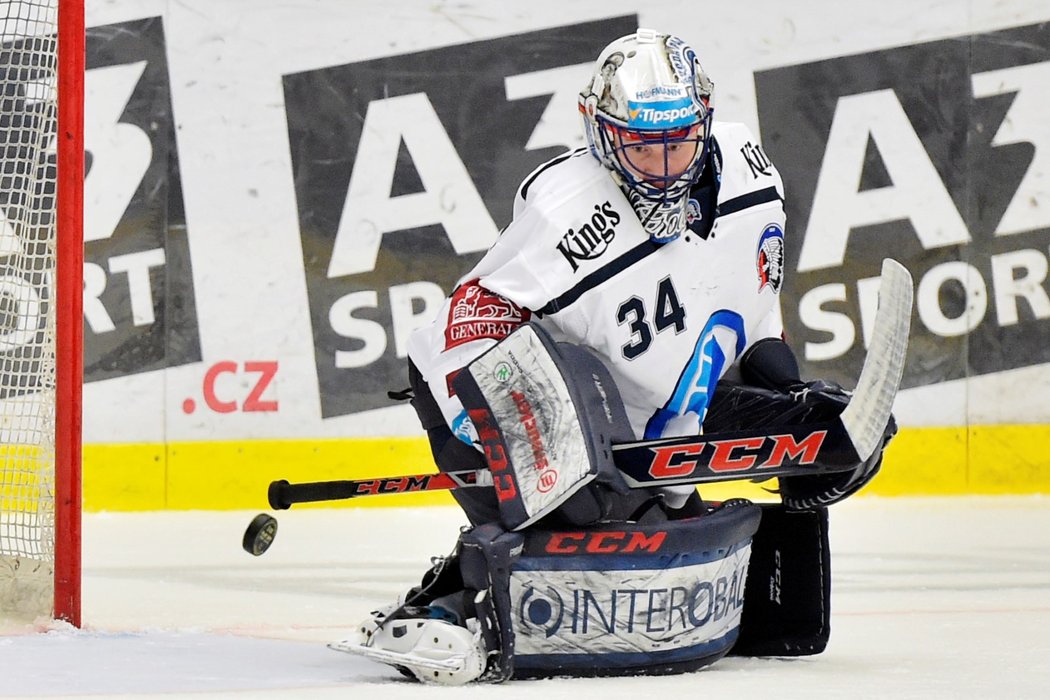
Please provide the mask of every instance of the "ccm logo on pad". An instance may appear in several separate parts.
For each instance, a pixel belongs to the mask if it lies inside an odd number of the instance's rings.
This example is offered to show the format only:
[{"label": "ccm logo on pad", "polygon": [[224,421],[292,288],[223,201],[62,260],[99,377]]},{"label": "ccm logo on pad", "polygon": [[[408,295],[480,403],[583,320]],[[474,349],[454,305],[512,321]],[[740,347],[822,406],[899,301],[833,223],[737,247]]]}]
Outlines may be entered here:
[{"label": "ccm logo on pad", "polygon": [[560,532],[552,533],[545,546],[545,551],[550,554],[577,554],[582,553],[601,554],[643,552],[654,553],[660,550],[667,536],[666,531],[658,531],[650,533],[639,531],[599,531],[597,532]]}]

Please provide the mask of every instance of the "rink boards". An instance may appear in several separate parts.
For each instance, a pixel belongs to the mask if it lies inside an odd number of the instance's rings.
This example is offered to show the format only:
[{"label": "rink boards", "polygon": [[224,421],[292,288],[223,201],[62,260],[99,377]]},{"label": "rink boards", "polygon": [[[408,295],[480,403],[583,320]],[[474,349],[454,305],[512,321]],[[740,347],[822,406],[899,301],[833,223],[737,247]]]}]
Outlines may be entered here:
[{"label": "rink boards", "polygon": [[[506,226],[516,185],[545,160],[583,144],[575,99],[601,46],[640,25],[682,31],[716,84],[716,120],[746,123],[757,139],[745,155],[755,174],[777,165],[786,192],[784,326],[807,378],[825,377],[852,387],[860,368],[876,306],[875,283],[884,256],[906,265],[916,284],[910,347],[895,414],[902,429],[868,494],[1034,493],[1050,491],[1047,445],[1050,407],[1050,132],[1044,127],[1050,106],[1050,15],[1045,2],[894,0],[859,8],[825,0],[801,8],[767,0],[750,4],[745,18],[733,3],[533,2],[526,14],[494,3],[439,4],[411,0],[363,14],[358,3],[235,2],[120,0],[88,6],[85,145],[92,158],[85,182],[84,413],[85,506],[90,510],[263,507],[270,479],[358,478],[428,471],[432,465],[412,408],[390,401],[386,392],[406,387],[406,338],[436,313],[446,294]],[[439,495],[362,499],[368,505],[449,501]]]},{"label": "rink boards", "polygon": [[[429,449],[423,438],[372,438],[352,440],[284,441],[261,440],[239,443],[177,443],[162,447],[154,445],[93,445],[85,447],[85,510],[226,509],[267,509],[266,490],[270,480],[309,481],[355,479],[433,472]],[[860,495],[1024,495],[1050,492],[1050,465],[1045,447],[1050,441],[1050,425],[1008,426],[977,426],[966,430],[954,428],[903,428],[888,448],[881,472]],[[447,491],[411,494],[375,496],[322,504],[326,506],[376,507],[447,504],[453,503]],[[700,491],[705,498],[717,500],[740,496],[759,501],[774,498],[764,489],[775,488],[775,480],[758,484],[735,482],[705,486]]]}]

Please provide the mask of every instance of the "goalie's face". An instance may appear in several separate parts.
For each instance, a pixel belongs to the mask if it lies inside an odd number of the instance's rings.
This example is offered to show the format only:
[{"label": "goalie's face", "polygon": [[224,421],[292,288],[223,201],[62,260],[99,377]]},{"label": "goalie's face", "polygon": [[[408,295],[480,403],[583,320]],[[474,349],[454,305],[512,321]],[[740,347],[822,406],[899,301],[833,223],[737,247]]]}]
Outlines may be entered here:
[{"label": "goalie's face", "polygon": [[703,154],[705,130],[703,122],[677,129],[652,132],[610,127],[613,151],[618,162],[633,183],[646,185],[659,191],[666,190],[676,184],[690,184],[698,171],[697,166]]}]

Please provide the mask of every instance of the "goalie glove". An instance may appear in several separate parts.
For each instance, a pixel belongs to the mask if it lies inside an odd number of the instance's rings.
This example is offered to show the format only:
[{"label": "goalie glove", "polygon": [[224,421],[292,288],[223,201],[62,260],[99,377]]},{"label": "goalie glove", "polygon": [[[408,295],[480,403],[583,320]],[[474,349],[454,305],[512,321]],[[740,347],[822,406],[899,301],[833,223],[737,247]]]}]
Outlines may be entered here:
[{"label": "goalie glove", "polygon": [[[793,510],[803,510],[832,505],[854,494],[874,478],[880,469],[884,449],[897,431],[897,423],[892,414],[884,431],[882,441],[868,458],[860,462],[853,470],[821,475],[786,477],[780,479],[779,490],[783,504]],[[813,403],[820,408],[822,403],[829,412],[841,413],[849,401],[849,393],[835,383],[823,380],[797,385],[791,391],[793,397],[801,403]],[[824,412],[817,407],[816,413]]]},{"label": "goalie glove", "polygon": [[[850,393],[837,384],[823,379],[805,383],[798,381],[778,389],[735,383],[722,379],[718,385],[703,424],[706,433],[725,432],[765,427],[771,430],[781,427],[825,423],[838,417],[850,402]],[[855,493],[872,479],[880,468],[883,449],[898,429],[891,415],[880,444],[868,458],[861,461],[851,470],[817,475],[780,478],[779,492],[785,505],[790,509],[803,510],[835,503]]]}]

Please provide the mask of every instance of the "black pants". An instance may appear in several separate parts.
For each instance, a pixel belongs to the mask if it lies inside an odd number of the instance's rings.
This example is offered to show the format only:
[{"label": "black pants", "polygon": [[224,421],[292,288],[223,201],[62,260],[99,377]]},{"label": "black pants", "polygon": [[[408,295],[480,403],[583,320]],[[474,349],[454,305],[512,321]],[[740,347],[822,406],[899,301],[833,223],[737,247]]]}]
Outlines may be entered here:
[{"label": "black pants", "polygon": [[[414,364],[409,361],[409,379],[414,395],[411,402],[429,439],[432,454],[437,468],[443,472],[463,470],[487,470],[487,465],[481,453],[454,436],[447,425],[435,400],[426,382]],[[473,526],[498,521],[500,515],[494,489],[481,487],[452,490],[452,495],[464,511]]]}]

